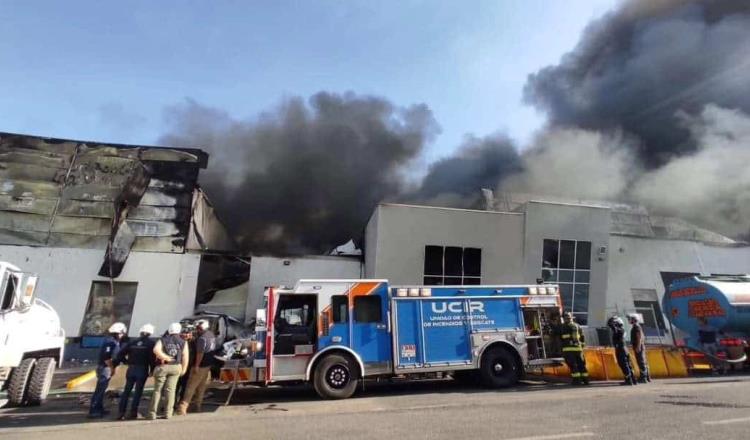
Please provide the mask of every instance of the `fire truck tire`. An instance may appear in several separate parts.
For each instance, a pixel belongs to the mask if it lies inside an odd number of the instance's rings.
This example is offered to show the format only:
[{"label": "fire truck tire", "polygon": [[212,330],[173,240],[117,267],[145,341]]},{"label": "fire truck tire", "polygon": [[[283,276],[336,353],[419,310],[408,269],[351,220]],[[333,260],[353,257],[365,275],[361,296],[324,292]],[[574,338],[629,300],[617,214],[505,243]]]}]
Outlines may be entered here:
[{"label": "fire truck tire", "polygon": [[39,405],[45,401],[50,389],[56,367],[56,359],[49,357],[38,359],[33,369],[27,388],[27,401],[29,405]]},{"label": "fire truck tire", "polygon": [[482,357],[480,369],[480,373],[482,384],[491,388],[499,388],[511,386],[518,382],[520,374],[520,368],[514,355],[507,349],[501,346],[495,346],[488,349]]},{"label": "fire truck tire", "polygon": [[316,391],[322,398],[329,399],[344,399],[353,395],[356,389],[359,373],[357,366],[349,357],[337,354],[332,354],[326,356],[317,363],[314,374],[313,384]]},{"label": "fire truck tire", "polygon": [[27,395],[26,393],[27,387],[36,359],[32,358],[26,358],[28,359],[23,359],[19,366],[15,368],[11,376],[8,388],[8,399],[10,404],[16,406],[24,405]]}]

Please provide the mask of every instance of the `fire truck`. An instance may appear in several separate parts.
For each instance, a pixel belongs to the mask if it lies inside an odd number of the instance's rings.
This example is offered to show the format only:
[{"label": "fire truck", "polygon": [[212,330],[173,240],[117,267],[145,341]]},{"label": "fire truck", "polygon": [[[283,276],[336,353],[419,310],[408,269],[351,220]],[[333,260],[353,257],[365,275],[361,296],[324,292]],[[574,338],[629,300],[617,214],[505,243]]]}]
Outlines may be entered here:
[{"label": "fire truck", "polygon": [[321,397],[331,399],[349,398],[363,380],[381,378],[421,378],[438,376],[475,377],[488,387],[506,387],[515,384],[528,369],[560,364],[559,350],[551,336],[560,319],[561,302],[557,285],[447,286],[389,286],[388,280],[301,280],[292,288],[268,288],[265,292],[265,308],[257,310],[255,333],[241,351],[245,358],[227,360],[221,373],[223,381],[261,385],[310,382]]}]

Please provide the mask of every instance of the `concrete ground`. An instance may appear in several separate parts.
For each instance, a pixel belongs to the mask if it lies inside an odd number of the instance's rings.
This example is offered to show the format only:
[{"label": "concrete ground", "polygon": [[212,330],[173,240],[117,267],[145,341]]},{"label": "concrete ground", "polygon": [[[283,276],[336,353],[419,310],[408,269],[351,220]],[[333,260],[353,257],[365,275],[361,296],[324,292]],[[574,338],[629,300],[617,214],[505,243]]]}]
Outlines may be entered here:
[{"label": "concrete ground", "polygon": [[0,436],[3,440],[20,439],[152,438],[165,439],[211,438],[320,439],[434,439],[439,438],[462,439],[476,438],[542,440],[586,438],[619,439],[748,439],[750,432],[750,376],[722,376],[716,377],[659,380],[647,385],[624,387],[614,383],[598,383],[585,388],[558,383],[528,382],[511,389],[495,391],[463,386],[450,380],[410,383],[371,385],[351,399],[336,401],[321,401],[309,388],[263,389],[243,389],[236,393],[233,404],[227,407],[219,406],[227,391],[217,390],[205,412],[167,420],[118,422],[113,420],[90,421],[85,418],[87,396],[65,395],[55,397],[40,408],[0,408]]}]

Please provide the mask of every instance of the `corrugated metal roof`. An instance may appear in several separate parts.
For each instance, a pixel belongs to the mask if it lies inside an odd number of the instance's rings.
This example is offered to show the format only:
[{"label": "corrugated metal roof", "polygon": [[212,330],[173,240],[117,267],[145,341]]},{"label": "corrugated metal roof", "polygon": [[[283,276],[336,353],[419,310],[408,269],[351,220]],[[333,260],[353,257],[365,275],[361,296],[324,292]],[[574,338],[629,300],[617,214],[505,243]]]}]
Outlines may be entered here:
[{"label": "corrugated metal roof", "polygon": [[95,248],[106,248],[111,234],[116,200],[138,166],[146,167],[150,176],[150,181],[138,205],[128,212],[125,223],[136,236],[133,250],[170,252],[183,252],[189,229],[193,192],[197,184],[199,169],[207,167],[208,154],[198,149],[169,148],[89,142],[4,133],[0,133],[0,244]]}]

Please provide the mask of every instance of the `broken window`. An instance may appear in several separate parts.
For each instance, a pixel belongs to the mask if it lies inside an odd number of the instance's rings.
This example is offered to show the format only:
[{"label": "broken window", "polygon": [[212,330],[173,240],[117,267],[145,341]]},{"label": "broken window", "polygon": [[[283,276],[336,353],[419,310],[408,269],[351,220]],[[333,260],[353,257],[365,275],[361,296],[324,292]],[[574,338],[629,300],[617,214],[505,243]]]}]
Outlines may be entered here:
[{"label": "broken window", "polygon": [[106,334],[109,327],[116,322],[122,322],[129,328],[132,315],[138,283],[134,282],[113,282],[111,286],[109,281],[93,281],[87,306],[81,326],[80,335],[85,336],[98,336]]}]

